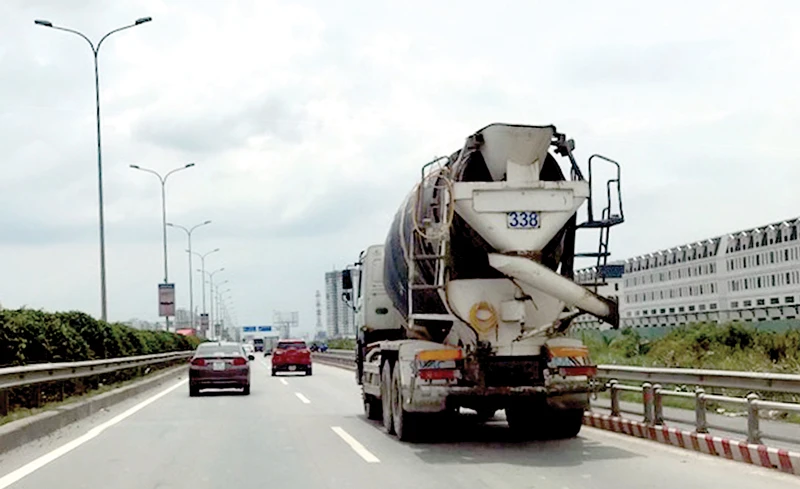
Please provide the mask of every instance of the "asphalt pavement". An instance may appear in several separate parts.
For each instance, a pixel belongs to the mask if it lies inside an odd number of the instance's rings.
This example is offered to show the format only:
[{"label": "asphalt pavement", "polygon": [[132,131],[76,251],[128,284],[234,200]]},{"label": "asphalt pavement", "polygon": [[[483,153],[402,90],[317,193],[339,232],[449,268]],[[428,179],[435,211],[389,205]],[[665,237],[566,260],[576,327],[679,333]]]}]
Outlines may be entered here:
[{"label": "asphalt pavement", "polygon": [[69,427],[45,439],[3,455],[0,465],[0,489],[80,488],[139,489],[198,489],[287,487],[309,489],[384,489],[471,488],[513,489],[536,488],[571,489],[707,488],[800,487],[800,478],[765,469],[585,427],[577,439],[545,442],[515,442],[501,415],[483,425],[464,414],[454,427],[441,427],[431,442],[407,445],[384,433],[380,424],[365,419],[353,372],[316,363],[313,377],[288,375],[271,378],[267,359],[257,358],[253,363],[251,396],[224,391],[190,399],[185,378],[176,384],[150,392]]}]

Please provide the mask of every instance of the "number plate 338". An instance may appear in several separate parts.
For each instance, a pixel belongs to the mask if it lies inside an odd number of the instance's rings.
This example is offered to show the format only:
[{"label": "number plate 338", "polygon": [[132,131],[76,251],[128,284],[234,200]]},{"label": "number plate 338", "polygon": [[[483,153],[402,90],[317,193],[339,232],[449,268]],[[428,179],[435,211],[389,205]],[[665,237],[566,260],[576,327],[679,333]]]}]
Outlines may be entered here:
[{"label": "number plate 338", "polygon": [[530,211],[514,211],[510,212],[507,212],[507,224],[508,228],[517,229],[535,229],[540,227],[540,221],[538,212]]}]

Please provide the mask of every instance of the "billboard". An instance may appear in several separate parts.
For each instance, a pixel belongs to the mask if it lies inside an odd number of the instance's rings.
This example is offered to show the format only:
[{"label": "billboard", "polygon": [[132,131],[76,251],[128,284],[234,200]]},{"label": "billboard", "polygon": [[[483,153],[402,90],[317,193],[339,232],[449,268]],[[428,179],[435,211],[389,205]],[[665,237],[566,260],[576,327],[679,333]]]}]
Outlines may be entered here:
[{"label": "billboard", "polygon": [[243,326],[242,329],[243,332],[255,332],[257,331],[257,327],[255,326]]},{"label": "billboard", "polygon": [[164,317],[171,317],[175,315],[175,293],[174,284],[158,284],[159,310],[159,316]]}]

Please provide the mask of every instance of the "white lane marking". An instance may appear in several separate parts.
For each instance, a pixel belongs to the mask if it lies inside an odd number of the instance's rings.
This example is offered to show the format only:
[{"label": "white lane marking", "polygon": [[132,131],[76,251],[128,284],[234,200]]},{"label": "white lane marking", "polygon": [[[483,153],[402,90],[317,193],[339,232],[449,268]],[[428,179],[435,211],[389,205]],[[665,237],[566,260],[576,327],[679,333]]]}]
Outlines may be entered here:
[{"label": "white lane marking", "polygon": [[295,395],[305,404],[309,404],[312,402],[307,398],[303,395],[303,394],[299,392],[295,392]]},{"label": "white lane marking", "polygon": [[281,378],[278,380],[284,385],[289,385],[287,381],[285,379]]},{"label": "white lane marking", "polygon": [[334,426],[330,428],[341,438],[360,456],[368,463],[380,463],[380,460],[360,443],[342,428],[337,426]]},{"label": "white lane marking", "polygon": [[75,439],[47,453],[0,478],[0,489],[5,489],[20,480],[94,438],[101,434],[106,429],[117,424],[152,403],[186,383],[185,379],[176,384],[143,401],[111,419],[91,429],[86,433]]}]

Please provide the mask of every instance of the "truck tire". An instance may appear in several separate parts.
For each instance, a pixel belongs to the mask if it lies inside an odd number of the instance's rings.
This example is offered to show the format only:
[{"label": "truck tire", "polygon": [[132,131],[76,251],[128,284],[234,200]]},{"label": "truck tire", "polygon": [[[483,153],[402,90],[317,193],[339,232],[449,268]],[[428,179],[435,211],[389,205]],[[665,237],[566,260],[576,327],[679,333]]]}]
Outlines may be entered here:
[{"label": "truck tire", "polygon": [[522,400],[518,400],[513,402],[505,408],[506,416],[508,424],[514,436],[524,440],[545,438],[543,427],[550,421],[544,415],[546,411],[540,406],[533,402]]},{"label": "truck tire", "polygon": [[364,394],[364,408],[366,417],[371,420],[382,420],[382,405],[381,401],[374,396],[369,394]]},{"label": "truck tire", "polygon": [[584,412],[582,408],[575,409],[553,410],[547,420],[549,438],[554,439],[564,439],[573,438],[577,436],[582,428]]},{"label": "truck tire", "polygon": [[388,434],[395,434],[394,428],[391,397],[392,387],[392,377],[393,363],[387,360],[383,364],[381,370],[381,382],[380,386],[381,390],[381,400],[383,416],[383,425]]},{"label": "truck tire", "polygon": [[403,398],[401,376],[398,368],[394,368],[392,376],[391,405],[394,431],[400,441],[411,442],[417,440],[418,430],[419,415],[405,411],[403,408]]}]

